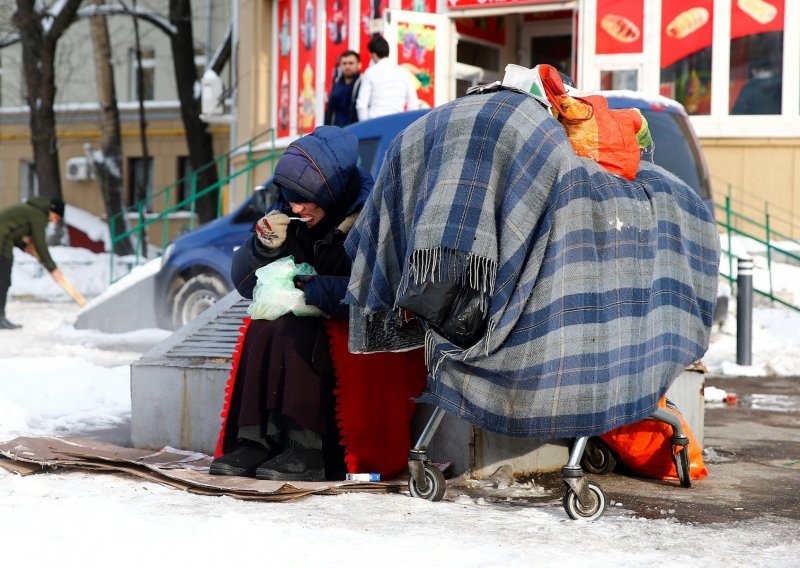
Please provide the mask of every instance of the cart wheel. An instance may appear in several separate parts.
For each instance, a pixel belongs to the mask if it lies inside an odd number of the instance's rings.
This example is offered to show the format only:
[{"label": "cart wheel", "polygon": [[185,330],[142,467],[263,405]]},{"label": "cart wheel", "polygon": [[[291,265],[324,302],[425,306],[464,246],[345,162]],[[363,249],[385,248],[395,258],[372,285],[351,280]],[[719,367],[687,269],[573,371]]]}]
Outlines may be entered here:
[{"label": "cart wheel", "polygon": [[424,465],[424,473],[428,485],[425,491],[420,491],[412,475],[409,479],[408,487],[411,496],[435,502],[440,501],[445,494],[446,486],[444,475],[438,467],[428,464]]},{"label": "cart wheel", "polygon": [[597,438],[592,437],[588,441],[581,462],[582,469],[588,473],[604,475],[614,470],[617,462],[615,457],[607,445]]},{"label": "cart wheel", "polygon": [[689,461],[688,454],[688,448],[684,446],[681,449],[674,453],[673,459],[677,472],[680,485],[687,488],[691,487],[691,482]]},{"label": "cart wheel", "polygon": [[563,506],[567,514],[574,520],[583,520],[592,521],[598,519],[603,515],[606,505],[606,498],[604,493],[600,486],[593,482],[588,482],[588,486],[594,498],[592,503],[585,507],[580,504],[574,491],[570,488],[568,488],[562,500]]}]

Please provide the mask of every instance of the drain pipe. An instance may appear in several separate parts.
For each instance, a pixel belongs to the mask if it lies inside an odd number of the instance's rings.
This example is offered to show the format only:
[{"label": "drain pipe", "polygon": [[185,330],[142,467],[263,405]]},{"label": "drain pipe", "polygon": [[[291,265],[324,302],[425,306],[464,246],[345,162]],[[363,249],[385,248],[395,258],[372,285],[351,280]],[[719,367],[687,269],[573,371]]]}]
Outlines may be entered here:
[{"label": "drain pipe", "polygon": [[[231,50],[229,63],[230,67],[230,98],[231,102],[230,109],[230,114],[232,118],[229,131],[230,141],[229,143],[231,150],[237,146],[238,132],[238,107],[237,103],[238,95],[238,52],[239,30],[239,0],[231,0]],[[228,211],[233,212],[236,205],[236,180],[233,178],[229,180]],[[231,173],[229,160],[228,169],[229,167],[228,176]]]},{"label": "drain pipe", "polygon": [[738,365],[748,366],[752,364],[752,319],[753,287],[752,276],[754,264],[752,259],[746,258],[738,258],[737,267],[737,342],[736,361]]}]

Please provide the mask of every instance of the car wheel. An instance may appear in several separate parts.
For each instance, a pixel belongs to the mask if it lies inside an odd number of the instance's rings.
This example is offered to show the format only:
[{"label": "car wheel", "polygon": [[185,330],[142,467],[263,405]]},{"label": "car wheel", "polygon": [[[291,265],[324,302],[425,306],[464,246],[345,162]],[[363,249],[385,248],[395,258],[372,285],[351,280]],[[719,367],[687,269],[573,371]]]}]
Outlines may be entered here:
[{"label": "car wheel", "polygon": [[201,274],[190,278],[182,284],[175,295],[172,305],[172,322],[175,329],[180,328],[206,310],[229,292],[226,285],[218,276],[207,274]]}]

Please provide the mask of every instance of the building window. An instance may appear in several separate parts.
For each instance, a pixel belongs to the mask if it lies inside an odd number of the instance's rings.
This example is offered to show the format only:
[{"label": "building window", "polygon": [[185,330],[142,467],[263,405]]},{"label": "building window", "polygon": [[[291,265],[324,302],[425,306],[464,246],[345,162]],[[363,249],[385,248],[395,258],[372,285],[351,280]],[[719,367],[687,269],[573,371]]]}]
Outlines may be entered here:
[{"label": "building window", "polygon": [[39,185],[34,162],[27,160],[20,161],[20,201],[25,201],[30,198],[39,195]]},{"label": "building window", "polygon": [[197,47],[194,51],[194,62],[196,69],[196,73],[198,78],[202,78],[206,67],[207,59],[205,54],[205,50]]},{"label": "building window", "polygon": [[732,2],[730,37],[730,51],[729,110],[731,115],[780,115],[782,108],[782,71],[784,36],[783,27],[784,2],[774,0],[770,3],[755,0]]},{"label": "building window", "polygon": [[711,80],[713,21],[713,0],[695,0],[690,8],[686,2],[662,2],[661,35],[661,58],[660,93],[681,102],[690,115],[709,115],[711,110]]},{"label": "building window", "polygon": [[134,207],[138,205],[138,196],[144,195],[145,203],[145,211],[149,212],[153,210],[153,158],[147,158],[147,168],[145,171],[145,161],[142,157],[128,158],[128,165],[129,179],[128,188],[129,204]]},{"label": "building window", "polygon": [[618,70],[605,70],[601,71],[601,77],[600,81],[602,90],[639,90],[639,71],[636,69],[620,69]]},{"label": "building window", "polygon": [[[141,52],[143,94],[142,96],[143,100],[154,100],[155,96],[155,90],[154,86],[156,65],[155,53],[154,49],[148,48],[143,48]],[[137,61],[136,52],[133,48],[130,52],[131,86],[131,100],[138,100],[138,86]]]},{"label": "building window", "polygon": [[[177,176],[180,181],[176,185],[175,190],[177,190],[174,201],[175,204],[180,203],[192,196],[192,175],[193,170],[190,158],[185,156],[181,156],[177,158],[178,162],[177,168],[178,168]],[[180,209],[187,210],[191,208],[191,203],[186,203]]]}]

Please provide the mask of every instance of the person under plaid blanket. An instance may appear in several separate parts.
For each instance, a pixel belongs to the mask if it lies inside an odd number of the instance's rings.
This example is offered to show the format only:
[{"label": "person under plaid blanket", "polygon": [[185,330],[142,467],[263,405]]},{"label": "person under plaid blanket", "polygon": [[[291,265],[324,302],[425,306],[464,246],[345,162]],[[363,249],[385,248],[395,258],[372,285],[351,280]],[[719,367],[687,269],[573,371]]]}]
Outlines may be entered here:
[{"label": "person under plaid blanket", "polygon": [[718,278],[719,242],[712,215],[689,186],[657,166],[643,161],[634,180],[628,181],[575,154],[562,127],[538,101],[520,91],[502,90],[464,97],[433,110],[407,128],[392,142],[375,186],[344,246],[354,262],[345,302],[369,314],[405,310],[418,314],[424,325],[429,388],[422,398],[484,429],[506,435],[547,439],[595,435],[649,416],[677,374],[707,350]]}]

